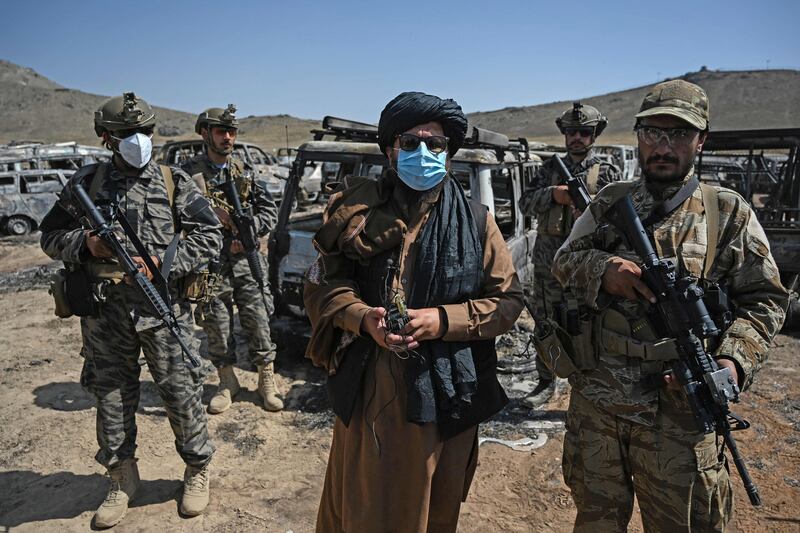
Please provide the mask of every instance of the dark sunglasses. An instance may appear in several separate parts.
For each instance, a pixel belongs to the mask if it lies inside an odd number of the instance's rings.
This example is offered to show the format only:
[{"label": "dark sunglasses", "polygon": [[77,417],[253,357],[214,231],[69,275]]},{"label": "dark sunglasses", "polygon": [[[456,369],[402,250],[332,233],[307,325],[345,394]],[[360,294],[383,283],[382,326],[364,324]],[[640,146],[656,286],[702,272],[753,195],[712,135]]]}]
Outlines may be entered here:
[{"label": "dark sunglasses", "polygon": [[594,132],[594,128],[590,127],[567,127],[564,129],[565,135],[570,136],[580,135],[582,137],[587,137],[591,136]]},{"label": "dark sunglasses", "polygon": [[214,125],[211,127],[212,131],[216,131],[220,134],[224,134],[237,135],[237,128],[225,126]]},{"label": "dark sunglasses", "polygon": [[425,143],[429,151],[435,154],[439,154],[447,150],[448,144],[448,138],[445,136],[436,136],[420,137],[413,134],[404,133],[397,136],[399,143],[399,148],[404,151],[414,151],[419,147],[421,142]]},{"label": "dark sunglasses", "polygon": [[126,138],[138,133],[144,134],[145,136],[152,137],[154,133],[154,127],[147,127],[145,128],[136,128],[125,130],[121,130],[116,132],[113,136],[122,139]]}]

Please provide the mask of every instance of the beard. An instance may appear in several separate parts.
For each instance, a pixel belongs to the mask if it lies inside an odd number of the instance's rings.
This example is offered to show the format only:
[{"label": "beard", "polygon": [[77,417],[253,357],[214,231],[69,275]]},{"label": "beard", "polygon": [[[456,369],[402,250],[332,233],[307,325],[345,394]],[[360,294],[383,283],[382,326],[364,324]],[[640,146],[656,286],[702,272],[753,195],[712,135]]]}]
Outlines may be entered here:
[{"label": "beard", "polygon": [[433,187],[427,190],[419,191],[410,187],[402,181],[394,168],[392,168],[391,176],[396,190],[398,194],[398,198],[402,200],[405,205],[409,207],[423,203],[432,203],[437,199],[447,180],[450,179],[449,174],[445,176],[443,180]]},{"label": "beard", "polygon": [[[693,164],[692,159],[681,165],[680,159],[676,157],[668,155],[659,155],[653,154],[647,160],[643,160],[640,152],[639,157],[639,162],[642,173],[646,180],[657,182],[666,182],[681,181],[686,175]],[[670,163],[674,165],[674,170],[665,170],[649,169],[649,164],[654,166],[659,163]]]},{"label": "beard", "polygon": [[574,155],[578,155],[578,156],[587,154],[592,147],[594,143],[587,145],[580,143],[573,143],[569,145],[568,144],[567,149],[568,153]]}]

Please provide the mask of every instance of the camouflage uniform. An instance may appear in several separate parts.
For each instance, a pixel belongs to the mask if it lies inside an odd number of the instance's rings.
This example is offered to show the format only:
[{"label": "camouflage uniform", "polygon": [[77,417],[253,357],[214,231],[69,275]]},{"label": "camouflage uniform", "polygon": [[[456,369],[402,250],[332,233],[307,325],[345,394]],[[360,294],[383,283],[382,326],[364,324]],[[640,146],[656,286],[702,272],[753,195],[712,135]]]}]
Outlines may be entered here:
[{"label": "camouflage uniform", "polygon": [[[97,438],[100,448],[95,459],[109,468],[135,455],[137,429],[135,415],[139,401],[139,354],[141,349],[163,402],[175,437],[175,447],[187,465],[200,468],[209,463],[215,450],[208,437],[205,412],[202,403],[202,377],[198,369],[188,368],[180,347],[158,318],[151,315],[143,298],[135,288],[121,282],[107,288],[97,316],[81,318],[84,364],[80,382],[97,398]],[[173,310],[179,321],[184,339],[191,339],[193,329],[189,304],[178,296],[176,281],[197,270],[217,254],[221,243],[220,225],[207,200],[201,196],[189,176],[178,170],[173,169],[174,204],[171,208],[160,166],[151,160],[138,176],[125,176],[110,163],[105,163],[104,178],[94,199],[99,208],[117,198],[121,210],[149,252],[162,258],[176,231],[183,232],[169,276]],[[41,245],[50,257],[74,264],[99,263],[86,248],[84,230],[78,225],[79,206],[67,186],[42,225]],[[119,224],[115,223],[113,228],[132,256],[139,255],[124,235]]]},{"label": "camouflage uniform", "polygon": [[[554,161],[548,159],[537,172],[531,189],[524,193],[519,204],[524,214],[537,217],[537,234],[533,252],[534,270],[533,305],[538,316],[553,317],[553,306],[565,303],[564,290],[560,283],[554,278],[550,271],[556,251],[564,242],[574,223],[572,208],[555,202],[552,194],[555,187],[564,183],[564,179],[560,173]],[[621,179],[621,173],[617,167],[601,159],[591,150],[582,161],[576,163],[568,156],[563,158],[565,165],[573,176],[583,178],[591,195],[595,194],[606,185]],[[537,369],[542,378],[552,381],[552,374],[537,355]]]},{"label": "camouflage uniform", "polygon": [[[678,356],[674,348],[659,342],[646,315],[647,304],[613,298],[601,289],[602,277],[611,258],[616,256],[642,264],[615,228],[601,223],[603,215],[617,198],[630,194],[637,212],[643,219],[663,200],[671,197],[684,183],[648,183],[644,180],[615,183],[600,192],[555,257],[553,275],[574,292],[589,310],[589,355],[584,354],[578,371],[568,377],[573,391],[568,412],[562,470],[578,509],[575,531],[624,531],[631,515],[634,491],[640,505],[645,531],[723,531],[731,516],[732,496],[727,463],[715,434],[706,435],[697,430],[691,411],[680,392],[655,385]],[[717,188],[719,228],[717,251],[706,280],[723,284],[735,305],[735,321],[724,333],[713,356],[735,360],[743,389],[749,386],[767,356],[768,345],[781,326],[788,299],[763,230],[745,200],[732,190]],[[674,262],[679,277],[689,274],[702,279],[707,248],[707,224],[701,188],[696,190],[679,208],[650,228],[657,254]]]},{"label": "camouflage uniform", "polygon": [[[265,365],[275,361],[276,348],[270,337],[269,317],[273,312],[272,296],[265,284],[263,295],[251,272],[244,253],[230,254],[230,243],[235,238],[229,230],[223,229],[223,247],[220,259],[220,284],[214,291],[214,298],[202,307],[197,315],[198,323],[207,334],[210,360],[217,368],[232,365],[236,362],[235,339],[233,333],[233,304],[237,306],[242,327],[247,334],[250,360],[254,366]],[[237,184],[243,205],[247,208],[248,203],[253,206],[256,231],[259,236],[266,235],[274,226],[277,219],[277,207],[269,192],[257,184],[250,173],[245,172],[243,162],[229,157],[231,172]],[[206,154],[199,154],[181,166],[195,181],[204,180],[205,189],[211,202],[224,197],[218,186],[225,178]],[[267,273],[263,254],[259,255]]]}]

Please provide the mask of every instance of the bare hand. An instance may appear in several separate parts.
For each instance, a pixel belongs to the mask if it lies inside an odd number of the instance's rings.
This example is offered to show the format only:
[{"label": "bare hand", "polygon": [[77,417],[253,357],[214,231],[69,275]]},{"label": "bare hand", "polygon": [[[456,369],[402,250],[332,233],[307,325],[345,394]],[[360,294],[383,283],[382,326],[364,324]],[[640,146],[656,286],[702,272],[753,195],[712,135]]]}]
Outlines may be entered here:
[{"label": "bare hand", "polygon": [[635,263],[619,257],[614,257],[608,264],[602,278],[602,288],[609,294],[623,297],[629,300],[638,301],[642,296],[652,303],[656,303],[656,298],[654,294],[640,278],[642,273],[640,267]]},{"label": "bare hand", "polygon": [[426,308],[422,309],[409,309],[408,313],[410,320],[403,331],[404,334],[411,335],[416,342],[434,339],[442,337],[445,333],[444,322],[441,316],[442,310],[438,308]]},{"label": "bare hand", "polygon": [[[731,376],[733,377],[735,383],[739,384],[738,372],[736,368],[736,364],[731,359],[715,359],[720,368],[726,368],[730,369]],[[677,380],[674,374],[670,372],[670,373],[664,375],[664,381],[669,389],[676,390],[680,389],[680,385]]]},{"label": "bare hand", "polygon": [[111,250],[105,242],[101,238],[96,235],[91,235],[91,231],[87,230],[85,232],[85,240],[86,246],[92,256],[99,258],[109,258],[113,255]]},{"label": "bare hand", "polygon": [[563,205],[574,205],[571,197],[569,194],[569,189],[567,185],[559,185],[554,187],[552,194],[553,200],[557,203]]},{"label": "bare hand", "polygon": [[244,252],[245,250],[244,246],[240,240],[232,240],[230,246],[230,252],[233,254],[238,254]]},{"label": "bare hand", "polygon": [[[152,282],[154,273],[148,268],[143,258],[139,256],[136,256],[131,258],[138,266],[139,270],[143,272],[147,277]],[[153,263],[157,268],[160,267],[160,259],[156,256],[150,256]],[[132,286],[133,283],[133,278],[127,275],[124,278],[125,282]]]},{"label": "bare hand", "polygon": [[413,349],[419,346],[419,343],[414,340],[412,336],[397,335],[389,332],[386,328],[385,318],[386,314],[386,310],[381,307],[375,307],[370,309],[364,316],[361,323],[361,330],[369,334],[378,345],[385,349],[392,351],[400,351]]},{"label": "bare hand", "polygon": [[219,207],[214,207],[213,209],[223,226],[234,234],[236,234],[238,231],[230,215],[226,210]]}]

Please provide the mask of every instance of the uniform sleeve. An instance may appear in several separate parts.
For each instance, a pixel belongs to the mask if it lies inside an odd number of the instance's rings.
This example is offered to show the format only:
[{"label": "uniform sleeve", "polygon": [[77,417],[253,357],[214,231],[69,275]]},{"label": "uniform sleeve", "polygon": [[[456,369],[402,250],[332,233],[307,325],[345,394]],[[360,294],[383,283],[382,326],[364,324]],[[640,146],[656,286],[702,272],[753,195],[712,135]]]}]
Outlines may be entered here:
[{"label": "uniform sleeve", "polygon": [[727,283],[728,293],[735,305],[735,321],[724,333],[714,357],[731,359],[736,363],[741,387],[746,389],[751,384],[755,375],[767,359],[769,345],[782,326],[789,300],[789,293],[782,285],[777,267],[771,254],[767,238],[753,211],[740,197],[734,212],[721,236],[715,267],[728,273],[721,280]]},{"label": "uniform sleeve", "polygon": [[523,214],[530,216],[534,216],[538,213],[544,212],[556,205],[553,199],[553,192],[555,186],[549,185],[550,172],[550,166],[546,164],[539,168],[534,176],[533,183],[530,189],[523,194],[520,200],[520,207]]},{"label": "uniform sleeve", "polygon": [[39,241],[43,251],[50,257],[54,259],[72,263],[81,263],[89,257],[89,252],[85,245],[85,235],[84,231],[73,214],[77,211],[71,206],[72,199],[66,186],[60,194],[58,200],[45,216],[40,226],[41,236]]},{"label": "uniform sleeve", "polygon": [[485,281],[481,298],[467,300],[466,302],[439,306],[446,313],[448,328],[442,340],[449,341],[466,341],[493,338],[509,330],[514,324],[524,307],[523,292],[513,264],[511,255],[499,229],[491,214],[487,213],[487,219],[484,255],[484,269]]},{"label": "uniform sleeve", "polygon": [[278,211],[277,206],[271,194],[253,178],[252,187],[252,202],[255,208],[255,214],[254,219],[256,232],[258,236],[264,236],[274,228],[277,222]]},{"label": "uniform sleeve", "polygon": [[594,309],[598,309],[598,298],[602,284],[602,279],[607,265],[614,255],[599,248],[597,244],[597,235],[600,230],[597,221],[596,205],[594,201],[587,210],[578,217],[569,236],[556,253],[551,271],[555,278],[564,286],[574,289],[573,293],[584,296],[586,305]]},{"label": "uniform sleeve", "polygon": [[201,194],[193,180],[186,173],[173,167],[173,176],[176,186],[175,209],[179,222],[180,229],[184,232],[184,237],[180,240],[172,268],[172,274],[176,277],[184,276],[198,269],[220,254],[222,243],[221,225],[207,199]]},{"label": "uniform sleeve", "polygon": [[598,191],[608,184],[622,180],[622,173],[614,164],[603,164],[597,181]]}]

